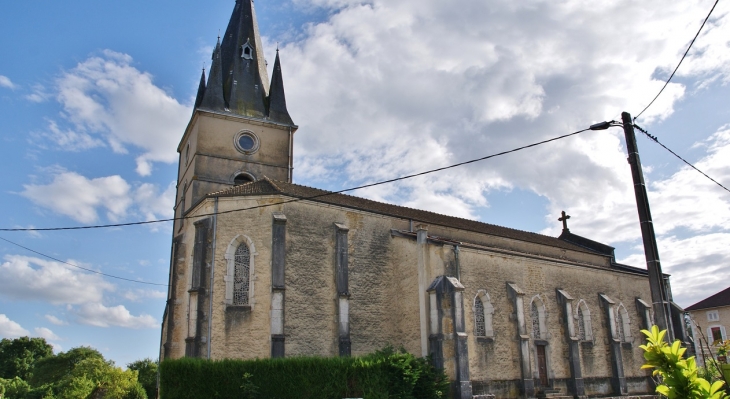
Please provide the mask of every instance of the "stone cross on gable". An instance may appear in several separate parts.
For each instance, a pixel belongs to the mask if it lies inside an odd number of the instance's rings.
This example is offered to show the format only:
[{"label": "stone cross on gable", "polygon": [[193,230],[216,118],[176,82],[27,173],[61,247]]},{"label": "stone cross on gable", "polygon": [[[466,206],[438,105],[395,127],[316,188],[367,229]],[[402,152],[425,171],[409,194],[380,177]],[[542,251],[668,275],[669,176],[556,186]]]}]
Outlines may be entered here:
[{"label": "stone cross on gable", "polygon": [[567,215],[565,211],[562,211],[562,217],[557,220],[564,222],[563,223],[563,230],[569,231],[567,230],[569,230],[567,226],[567,220],[571,218],[571,216]]}]

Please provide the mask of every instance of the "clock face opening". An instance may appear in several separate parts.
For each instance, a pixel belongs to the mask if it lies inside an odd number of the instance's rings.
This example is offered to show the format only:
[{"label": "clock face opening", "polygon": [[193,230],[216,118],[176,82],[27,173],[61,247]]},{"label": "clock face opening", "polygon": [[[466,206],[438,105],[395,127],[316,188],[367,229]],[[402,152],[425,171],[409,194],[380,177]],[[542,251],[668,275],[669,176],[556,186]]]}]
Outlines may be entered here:
[{"label": "clock face opening", "polygon": [[257,151],[260,143],[257,137],[252,132],[246,131],[242,131],[237,134],[235,138],[234,143],[237,149],[241,152],[248,155],[253,153]]}]

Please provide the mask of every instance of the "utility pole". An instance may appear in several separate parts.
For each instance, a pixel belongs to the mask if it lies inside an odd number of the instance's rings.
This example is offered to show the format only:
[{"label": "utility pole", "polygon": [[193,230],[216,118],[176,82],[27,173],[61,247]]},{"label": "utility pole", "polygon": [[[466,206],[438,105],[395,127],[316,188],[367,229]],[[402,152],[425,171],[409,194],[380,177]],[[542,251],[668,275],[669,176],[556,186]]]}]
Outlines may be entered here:
[{"label": "utility pole", "polygon": [[631,168],[637,205],[649,278],[655,320],[659,328],[667,331],[667,338],[671,344],[675,336],[671,319],[671,310],[660,262],[647,193],[645,184],[631,115],[626,112],[622,112],[622,120],[628,154],[628,161]]}]

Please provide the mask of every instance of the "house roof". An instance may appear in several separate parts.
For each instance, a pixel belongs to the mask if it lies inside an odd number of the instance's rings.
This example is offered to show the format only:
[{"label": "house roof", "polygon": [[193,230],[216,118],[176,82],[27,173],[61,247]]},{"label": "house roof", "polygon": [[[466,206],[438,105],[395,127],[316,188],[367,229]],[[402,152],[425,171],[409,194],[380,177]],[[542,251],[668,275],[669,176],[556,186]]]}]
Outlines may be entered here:
[{"label": "house roof", "polygon": [[717,293],[690,306],[684,309],[687,311],[699,310],[704,309],[720,307],[725,306],[730,306],[730,286],[724,290]]},{"label": "house roof", "polygon": [[405,219],[416,221],[427,224],[438,225],[538,244],[576,251],[596,254],[597,251],[556,238],[535,233],[518,230],[472,220],[455,217],[376,201],[285,182],[272,180],[265,177],[255,182],[232,187],[221,191],[210,194],[206,197],[230,197],[279,194],[301,199],[330,204]]}]

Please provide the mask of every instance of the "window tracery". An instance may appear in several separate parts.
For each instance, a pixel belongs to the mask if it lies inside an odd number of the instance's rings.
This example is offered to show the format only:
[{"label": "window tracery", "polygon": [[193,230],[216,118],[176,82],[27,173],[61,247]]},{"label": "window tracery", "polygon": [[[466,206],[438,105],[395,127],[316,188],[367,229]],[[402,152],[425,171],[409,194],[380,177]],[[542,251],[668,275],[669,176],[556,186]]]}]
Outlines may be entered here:
[{"label": "window tracery", "polygon": [[486,336],[486,330],[484,312],[484,306],[481,297],[477,296],[474,302],[474,308],[475,326],[474,328],[475,336],[480,337]]},{"label": "window tracery", "polygon": [[241,243],[236,250],[234,262],[234,276],[233,299],[233,305],[249,305],[250,265],[250,251],[248,247],[245,243]]}]

